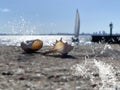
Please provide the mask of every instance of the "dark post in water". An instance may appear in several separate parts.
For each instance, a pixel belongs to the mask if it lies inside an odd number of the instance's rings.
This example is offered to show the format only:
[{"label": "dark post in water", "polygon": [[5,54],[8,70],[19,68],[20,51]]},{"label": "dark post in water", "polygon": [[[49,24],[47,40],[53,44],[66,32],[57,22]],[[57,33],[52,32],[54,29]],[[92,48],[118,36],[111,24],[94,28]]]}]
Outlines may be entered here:
[{"label": "dark post in water", "polygon": [[111,23],[109,24],[110,28],[110,36],[112,36],[112,32],[113,24]]}]

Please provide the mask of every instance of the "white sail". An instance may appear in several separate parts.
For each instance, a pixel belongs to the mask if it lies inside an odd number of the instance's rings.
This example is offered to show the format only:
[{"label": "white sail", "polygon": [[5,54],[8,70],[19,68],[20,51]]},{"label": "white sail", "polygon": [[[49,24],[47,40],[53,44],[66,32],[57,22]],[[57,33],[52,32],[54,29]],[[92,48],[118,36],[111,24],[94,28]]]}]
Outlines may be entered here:
[{"label": "white sail", "polygon": [[75,25],[74,37],[77,38],[78,38],[79,34],[80,24],[80,18],[79,13],[77,8],[76,14]]}]

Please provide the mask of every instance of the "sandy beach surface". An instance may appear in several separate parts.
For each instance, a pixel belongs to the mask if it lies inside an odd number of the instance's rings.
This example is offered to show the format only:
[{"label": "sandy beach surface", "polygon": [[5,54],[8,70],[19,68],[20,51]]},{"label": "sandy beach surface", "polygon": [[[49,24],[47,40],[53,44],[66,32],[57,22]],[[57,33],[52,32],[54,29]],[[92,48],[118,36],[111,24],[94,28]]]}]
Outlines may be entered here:
[{"label": "sandy beach surface", "polygon": [[42,53],[47,50],[51,48],[52,47],[43,47],[42,49],[35,53],[29,54],[25,53],[20,47],[14,46],[0,46],[0,90],[120,90],[120,82],[119,84],[120,78],[120,45],[110,45],[106,44],[106,45],[97,44],[95,45],[83,45],[74,47],[74,48],[66,57],[62,57],[60,54],[56,53],[47,55],[43,55]]}]

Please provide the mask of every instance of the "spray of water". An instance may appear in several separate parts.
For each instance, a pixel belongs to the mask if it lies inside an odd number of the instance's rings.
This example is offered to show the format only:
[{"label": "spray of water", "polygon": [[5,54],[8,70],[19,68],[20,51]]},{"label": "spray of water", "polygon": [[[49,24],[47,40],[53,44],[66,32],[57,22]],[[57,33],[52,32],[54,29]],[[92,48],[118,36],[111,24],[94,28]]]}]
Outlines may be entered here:
[{"label": "spray of water", "polygon": [[29,35],[27,34],[31,35],[37,33],[36,28],[37,30],[37,25],[35,25],[31,22],[27,20],[21,16],[15,20],[9,21],[8,22],[6,26],[10,31],[11,29],[11,33],[9,34],[16,34]]},{"label": "spray of water", "polygon": [[101,52],[99,53],[102,54],[107,50],[113,50],[110,44],[105,44],[105,45]]},{"label": "spray of water", "polygon": [[[104,54],[110,56],[108,55],[112,55],[113,58],[117,57],[115,56],[118,55],[113,49],[111,45],[107,44],[103,45],[105,46],[101,45],[102,46],[98,45],[95,47],[92,46],[91,49],[92,47],[92,51],[95,56],[96,57],[93,57],[93,59],[90,59],[88,53],[86,58],[85,56],[85,60],[84,63],[76,64],[71,67],[72,72],[73,70],[72,75],[79,76],[81,76],[85,78],[87,77],[91,78],[89,79],[92,84],[94,84],[94,82],[97,86],[97,90],[120,90],[120,83],[117,77],[116,78],[116,73],[120,71],[118,70],[117,72],[116,70],[114,66],[113,66],[111,62],[109,63],[107,63],[101,60],[96,60],[95,58],[97,58],[97,56],[101,56],[101,58],[103,54],[104,56]],[[95,80],[94,73],[98,73],[99,79],[98,81]]]},{"label": "spray of water", "polygon": [[101,79],[102,85],[99,90],[114,90],[116,84],[117,78],[116,80],[115,73],[113,67],[109,64],[105,63],[101,61],[94,60],[95,65],[96,65],[99,70],[99,74]]},{"label": "spray of water", "polygon": [[[104,63],[106,62],[99,60],[94,59],[97,58],[98,55],[102,55],[101,56],[105,54],[109,54],[107,55],[111,54],[108,52],[110,51],[115,55],[111,55],[115,57],[116,55],[116,53],[111,46],[112,45],[106,44],[102,47],[92,47],[93,51],[92,49],[93,54],[95,54],[95,57],[92,59],[89,58],[89,54],[87,58],[85,56],[85,62],[83,63],[77,64],[72,66],[71,68],[72,72],[73,70],[72,75],[79,76],[81,76],[85,78],[87,77],[91,78],[89,79],[91,83],[97,85],[98,88],[96,89],[101,90],[120,90],[119,85],[119,83],[116,76],[116,71],[114,67],[113,68],[112,63]],[[98,73],[99,78],[100,79],[96,81],[95,77],[94,76],[95,73]],[[98,52],[100,53],[96,53],[96,48],[102,49]]]},{"label": "spray of water", "polygon": [[[115,88],[119,87],[119,82],[118,82],[116,77],[115,75],[116,73],[113,66],[109,64],[105,63],[101,61],[99,61],[95,59],[91,61],[87,61],[87,63],[78,64],[74,65],[71,67],[72,73],[72,75],[77,76],[81,76],[85,78],[89,78],[87,77],[91,78],[89,79],[92,85],[93,84],[97,84],[97,85],[99,89],[100,90],[120,90]],[[94,76],[95,73],[98,73],[99,79],[100,77],[99,81],[96,80]]]}]

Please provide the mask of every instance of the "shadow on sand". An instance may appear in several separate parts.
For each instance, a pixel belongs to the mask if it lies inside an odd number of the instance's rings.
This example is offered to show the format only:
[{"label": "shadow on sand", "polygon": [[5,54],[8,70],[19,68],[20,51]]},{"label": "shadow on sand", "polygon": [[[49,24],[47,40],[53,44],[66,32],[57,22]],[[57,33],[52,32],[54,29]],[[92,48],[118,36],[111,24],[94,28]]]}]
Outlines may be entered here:
[{"label": "shadow on sand", "polygon": [[69,59],[77,59],[77,58],[71,55],[62,55],[58,54],[60,55],[56,54],[58,55],[54,54],[50,55],[46,55],[42,54],[45,56],[53,57],[56,58]]},{"label": "shadow on sand", "polygon": [[31,53],[26,52],[22,52],[22,54],[26,56],[26,55],[31,57],[32,56],[39,54],[47,57],[47,56],[56,58],[69,59],[77,59],[77,58],[71,55],[66,55],[54,54],[48,54],[46,55],[42,52],[29,52]]}]

